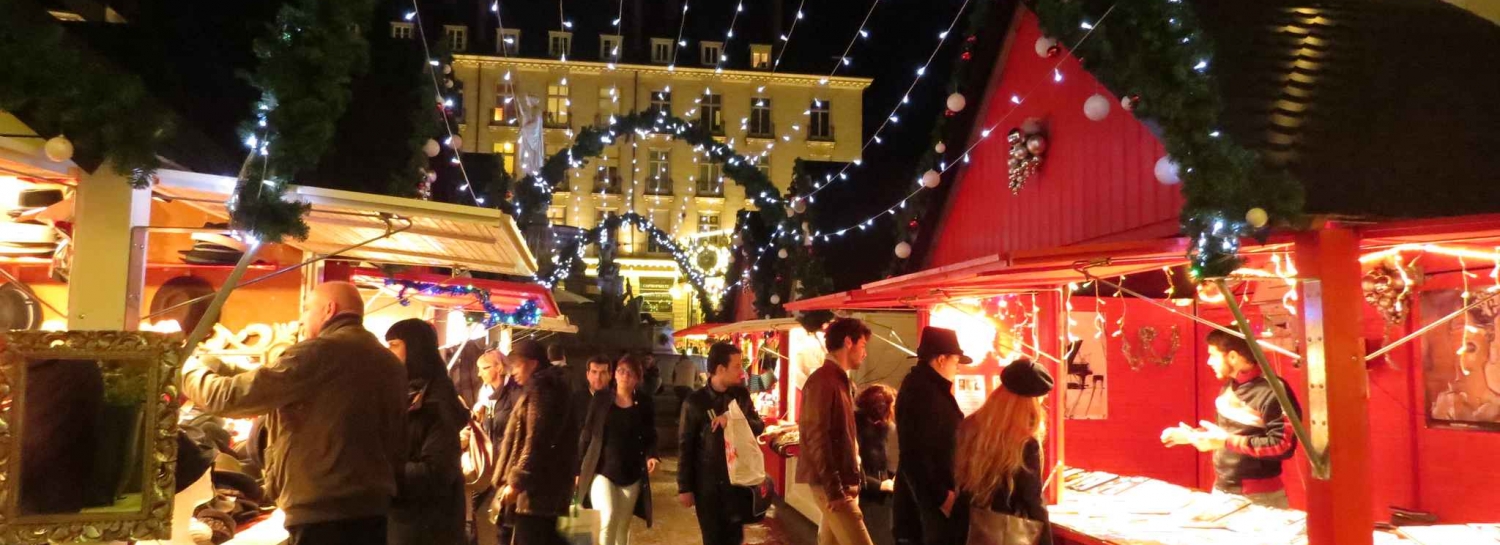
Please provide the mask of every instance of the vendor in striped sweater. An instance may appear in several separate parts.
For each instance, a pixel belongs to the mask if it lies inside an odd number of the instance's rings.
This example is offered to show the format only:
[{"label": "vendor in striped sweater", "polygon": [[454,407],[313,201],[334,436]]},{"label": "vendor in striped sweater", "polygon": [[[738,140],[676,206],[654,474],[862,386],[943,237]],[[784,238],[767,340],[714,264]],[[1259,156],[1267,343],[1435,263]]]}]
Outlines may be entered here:
[{"label": "vendor in striped sweater", "polygon": [[[1191,445],[1202,452],[1212,451],[1216,475],[1214,491],[1242,495],[1254,502],[1269,507],[1288,508],[1287,498],[1281,478],[1283,461],[1291,457],[1296,449],[1296,439],[1290,422],[1267,377],[1263,376],[1246,340],[1216,329],[1207,335],[1208,364],[1224,385],[1215,401],[1216,423],[1200,421],[1201,428],[1193,428],[1183,423],[1163,431],[1161,439],[1166,446]],[[1296,399],[1285,382],[1278,377],[1297,413],[1301,412]]]}]

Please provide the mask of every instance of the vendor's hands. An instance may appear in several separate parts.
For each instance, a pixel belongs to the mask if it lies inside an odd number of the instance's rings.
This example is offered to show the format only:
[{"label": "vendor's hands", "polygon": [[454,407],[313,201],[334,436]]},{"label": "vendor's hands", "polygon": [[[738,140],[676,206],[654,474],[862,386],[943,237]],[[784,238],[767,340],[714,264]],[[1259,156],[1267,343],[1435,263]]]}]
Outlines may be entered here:
[{"label": "vendor's hands", "polygon": [[886,479],[880,483],[880,491],[886,493],[892,493],[894,490],[894,479]]},{"label": "vendor's hands", "polygon": [[957,497],[955,491],[949,491],[945,500],[940,508],[945,517],[951,517]]},{"label": "vendor's hands", "polygon": [[1193,437],[1197,434],[1196,430],[1184,423],[1180,422],[1177,426],[1164,429],[1161,435],[1161,441],[1165,446],[1170,447],[1192,444]]},{"label": "vendor's hands", "polygon": [[685,508],[693,508],[695,505],[694,493],[681,493],[678,497],[679,503]]},{"label": "vendor's hands", "polygon": [[727,426],[729,418],[729,413],[727,412],[720,415],[711,421],[711,431],[716,431]]},{"label": "vendor's hands", "polygon": [[1223,449],[1229,436],[1227,431],[1211,422],[1203,421],[1198,422],[1202,427],[1194,436],[1191,444],[1201,452],[1207,452]]},{"label": "vendor's hands", "polygon": [[646,461],[646,468],[648,475],[653,474],[657,468],[659,464],[659,460],[656,458],[651,458]]}]

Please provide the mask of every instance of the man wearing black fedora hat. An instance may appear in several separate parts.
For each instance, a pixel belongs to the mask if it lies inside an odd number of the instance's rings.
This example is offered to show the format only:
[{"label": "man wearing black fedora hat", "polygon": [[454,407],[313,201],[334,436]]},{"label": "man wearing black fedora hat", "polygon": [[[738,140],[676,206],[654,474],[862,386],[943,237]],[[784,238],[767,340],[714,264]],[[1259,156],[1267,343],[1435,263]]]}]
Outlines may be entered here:
[{"label": "man wearing black fedora hat", "polygon": [[953,381],[961,364],[972,364],[972,359],[964,355],[954,330],[927,326],[922,333],[915,367],[902,383],[897,397],[896,414],[900,457],[894,493],[895,499],[893,518],[894,534],[899,544],[945,545],[953,543],[962,522],[953,519],[956,494],[953,466],[957,433],[964,416],[953,394]]}]

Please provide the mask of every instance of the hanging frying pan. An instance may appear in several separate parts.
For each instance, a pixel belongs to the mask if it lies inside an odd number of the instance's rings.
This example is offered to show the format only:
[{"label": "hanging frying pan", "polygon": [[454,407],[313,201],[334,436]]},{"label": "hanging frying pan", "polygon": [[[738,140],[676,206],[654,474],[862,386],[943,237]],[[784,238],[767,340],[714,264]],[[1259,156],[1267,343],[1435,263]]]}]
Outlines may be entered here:
[{"label": "hanging frying pan", "polygon": [[0,329],[11,330],[31,330],[36,329],[40,326],[43,316],[40,304],[24,290],[12,283],[7,283],[0,287]]}]

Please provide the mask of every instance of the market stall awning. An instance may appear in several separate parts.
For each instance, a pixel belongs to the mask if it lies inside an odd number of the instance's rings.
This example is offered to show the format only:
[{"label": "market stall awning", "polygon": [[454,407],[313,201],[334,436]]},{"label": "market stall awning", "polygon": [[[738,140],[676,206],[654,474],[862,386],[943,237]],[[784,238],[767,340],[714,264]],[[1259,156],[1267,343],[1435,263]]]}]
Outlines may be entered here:
[{"label": "market stall awning", "polygon": [[999,254],[866,284],[859,289],[791,302],[785,308],[795,311],[843,309],[906,309],[926,307],[952,299],[985,297],[1014,292],[1054,289],[1072,282],[1082,282],[1087,279],[1082,269],[1097,277],[1117,277],[1184,263],[1188,240],[1180,238],[1074,246]]},{"label": "market stall awning", "polygon": [[[416,282],[448,287],[470,287],[486,291],[491,303],[505,311],[513,311],[527,301],[535,302],[540,309],[544,318],[560,316],[560,312],[550,290],[538,284],[419,273],[403,273],[391,276],[374,269],[361,269],[351,271],[350,280],[359,286],[383,286],[392,291],[392,295],[396,295],[402,287],[399,281]],[[473,295],[424,294],[413,291],[406,294],[410,298],[431,305],[477,311],[483,310],[479,300]],[[387,286],[389,280],[398,282]]]},{"label": "market stall awning", "polygon": [[[311,187],[290,186],[289,196],[313,205],[306,219],[310,229],[309,237],[302,241],[287,239],[284,243],[312,253],[330,254],[380,236],[393,224],[400,228],[410,221],[410,228],[340,255],[353,259],[384,263],[459,268],[521,276],[535,275],[537,263],[512,219],[498,210],[485,208]],[[225,206],[235,186],[235,178],[161,169],[154,190],[159,197],[180,200],[226,221],[229,215]]]},{"label": "market stall awning", "polygon": [[730,324],[714,323],[701,323],[672,333],[675,339],[681,339],[696,336],[707,336],[712,330]]},{"label": "market stall awning", "polygon": [[722,325],[709,330],[708,334],[719,335],[730,335],[744,333],[775,331],[786,331],[800,326],[798,320],[791,318],[777,318],[771,319],[751,320]]}]

